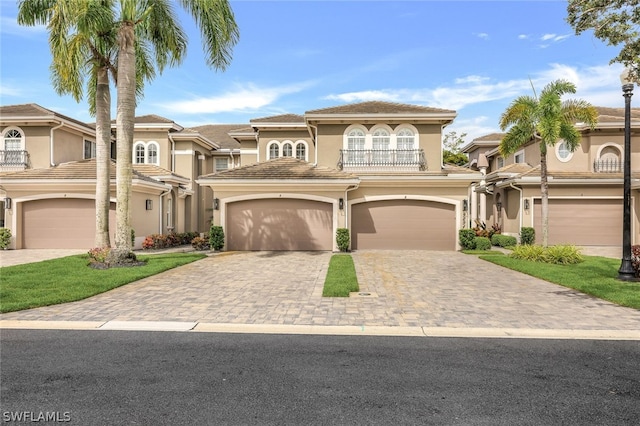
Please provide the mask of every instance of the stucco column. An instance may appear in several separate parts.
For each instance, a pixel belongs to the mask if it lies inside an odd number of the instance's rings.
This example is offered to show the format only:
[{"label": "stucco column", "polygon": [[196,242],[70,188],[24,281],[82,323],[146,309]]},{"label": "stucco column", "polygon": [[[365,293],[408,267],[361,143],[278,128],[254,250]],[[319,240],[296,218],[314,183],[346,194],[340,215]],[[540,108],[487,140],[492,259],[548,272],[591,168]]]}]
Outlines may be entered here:
[{"label": "stucco column", "polygon": [[480,211],[479,220],[482,222],[486,222],[486,195],[485,193],[481,193],[479,199],[480,197]]},{"label": "stucco column", "polygon": [[473,187],[471,191],[471,195],[470,210],[469,210],[471,222],[472,226],[474,226],[474,220],[478,218],[478,199],[476,189],[476,187]]}]

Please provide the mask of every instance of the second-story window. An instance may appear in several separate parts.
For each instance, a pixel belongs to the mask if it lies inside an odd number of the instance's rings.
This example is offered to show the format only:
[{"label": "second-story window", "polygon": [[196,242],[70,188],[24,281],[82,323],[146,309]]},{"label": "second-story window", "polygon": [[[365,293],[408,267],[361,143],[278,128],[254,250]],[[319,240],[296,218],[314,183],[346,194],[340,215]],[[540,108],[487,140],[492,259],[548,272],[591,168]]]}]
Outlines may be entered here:
[{"label": "second-story window", "polygon": [[376,129],[373,133],[372,137],[373,153],[373,162],[383,162],[388,160],[389,158],[390,136],[388,131],[385,129]]},{"label": "second-story window", "polygon": [[524,151],[520,151],[514,154],[514,163],[524,163],[525,161]]},{"label": "second-story window", "polygon": [[268,151],[269,155],[268,159],[274,159],[279,157],[279,146],[277,142],[272,142],[269,146],[269,147]]},{"label": "second-story window", "polygon": [[296,158],[302,160],[306,160],[306,146],[303,142],[298,142],[296,145]]},{"label": "second-story window", "polygon": [[497,169],[504,167],[504,158],[500,156],[498,158],[497,156],[496,163]]},{"label": "second-story window", "polygon": [[83,159],[88,159],[95,158],[96,156],[96,142],[91,141],[87,140],[84,140]]},{"label": "second-story window", "polygon": [[134,164],[152,164],[159,165],[159,147],[157,143],[153,141],[144,143],[146,142],[139,141],[134,144],[133,160]]},{"label": "second-story window", "polygon": [[293,153],[293,149],[291,143],[287,143],[289,142],[283,144],[283,156],[286,157],[292,157]]},{"label": "second-story window", "polygon": [[227,157],[216,157],[215,160],[215,171],[218,171],[227,170],[229,166],[229,162]]},{"label": "second-story window", "polygon": [[409,162],[413,161],[414,157],[413,151],[415,148],[415,137],[414,133],[411,129],[403,128],[397,131],[397,148],[398,152],[397,156],[399,162]]},{"label": "second-story window", "polygon": [[8,151],[19,151],[23,150],[23,135],[19,130],[15,129],[9,129],[5,134],[3,138],[3,150]]},{"label": "second-story window", "polygon": [[347,139],[347,149],[350,151],[348,156],[347,161],[352,162],[350,161],[360,162],[364,161],[365,155],[364,149],[365,147],[365,135],[364,131],[358,128],[356,128],[351,130],[348,134]]}]

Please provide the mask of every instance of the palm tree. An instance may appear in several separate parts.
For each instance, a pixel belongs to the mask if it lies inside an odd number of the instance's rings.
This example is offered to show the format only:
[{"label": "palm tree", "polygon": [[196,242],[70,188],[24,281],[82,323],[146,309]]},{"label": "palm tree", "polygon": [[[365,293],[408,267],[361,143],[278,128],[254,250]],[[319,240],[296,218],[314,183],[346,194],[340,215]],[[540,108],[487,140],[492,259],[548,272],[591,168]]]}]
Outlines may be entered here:
[{"label": "palm tree", "polygon": [[30,26],[40,24],[47,25],[49,32],[49,42],[52,55],[52,63],[51,67],[53,86],[59,95],[69,94],[78,102],[83,98],[84,79],[88,76],[87,87],[89,98],[90,114],[96,116],[96,221],[95,247],[110,247],[109,228],[110,184],[109,170],[110,166],[111,125],[109,74],[115,79],[115,35],[112,10],[106,1],[100,2],[74,1],[42,1],[24,0],[19,3],[18,24]]},{"label": "palm tree", "polygon": [[586,123],[593,129],[597,123],[597,110],[587,102],[582,100],[570,100],[562,101],[561,97],[565,94],[577,92],[574,83],[563,80],[556,80],[545,86],[538,98],[534,89],[534,96],[520,96],[513,101],[501,116],[499,124],[503,131],[508,130],[501,141],[499,148],[501,155],[505,157],[514,153],[522,147],[534,141],[539,143],[540,149],[542,228],[542,244],[545,248],[548,244],[548,187],[547,164],[547,148],[555,145],[560,139],[564,140],[568,149],[572,152],[580,145],[581,133],[575,128],[575,123],[580,122]]},{"label": "palm tree", "polygon": [[[119,25],[117,29],[118,55],[117,112],[116,118],[117,144],[117,227],[115,239],[116,246],[113,255],[113,261],[123,261],[131,256],[131,234],[130,211],[132,164],[132,151],[135,111],[136,79],[136,51],[141,49],[152,54],[160,71],[167,65],[174,65],[180,63],[186,50],[186,41],[169,0],[119,0],[120,14]],[[228,0],[179,0],[180,4],[191,14],[201,31],[206,57],[206,63],[216,69],[224,70],[231,60],[231,50],[237,42],[239,34],[235,19]]]}]

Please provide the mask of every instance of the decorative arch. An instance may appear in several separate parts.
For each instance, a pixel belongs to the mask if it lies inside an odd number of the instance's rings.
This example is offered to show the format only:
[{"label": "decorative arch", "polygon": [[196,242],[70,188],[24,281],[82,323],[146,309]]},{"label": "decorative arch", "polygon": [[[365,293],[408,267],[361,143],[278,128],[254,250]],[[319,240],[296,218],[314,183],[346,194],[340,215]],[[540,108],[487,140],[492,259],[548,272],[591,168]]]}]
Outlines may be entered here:
[{"label": "decorative arch", "polygon": [[280,143],[275,140],[271,140],[267,145],[267,160],[276,159],[274,158],[279,158],[280,154]]},{"label": "decorative arch", "polygon": [[9,151],[25,151],[25,134],[23,130],[19,127],[11,126],[4,129],[2,133],[2,144],[0,147],[2,150]]}]

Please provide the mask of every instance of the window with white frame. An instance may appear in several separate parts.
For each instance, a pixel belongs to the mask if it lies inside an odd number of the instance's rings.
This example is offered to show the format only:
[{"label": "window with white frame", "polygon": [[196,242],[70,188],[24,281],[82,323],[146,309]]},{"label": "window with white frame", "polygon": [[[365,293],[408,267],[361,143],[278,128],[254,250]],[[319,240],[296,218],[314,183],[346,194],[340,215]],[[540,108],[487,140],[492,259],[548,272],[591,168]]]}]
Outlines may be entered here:
[{"label": "window with white frame", "polygon": [[133,160],[134,164],[152,164],[159,165],[159,145],[155,142],[143,142],[139,141],[134,144],[133,156]]},{"label": "window with white frame", "polygon": [[296,144],[296,158],[300,160],[307,160],[307,146],[305,142],[303,141],[298,141]]},{"label": "window with white frame", "polygon": [[498,156],[496,159],[496,163],[497,169],[504,167],[504,158],[502,156]]},{"label": "window with white frame", "polygon": [[365,147],[365,133],[362,129],[358,128],[354,128],[348,133],[347,138],[347,149],[350,151],[348,156],[347,161],[352,162],[363,162],[365,155],[364,151]]},{"label": "window with white frame", "polygon": [[282,151],[282,156],[285,157],[292,157],[293,155],[293,147],[291,143],[290,142],[286,142],[283,144]]},{"label": "window with white frame", "polygon": [[2,149],[6,151],[19,151],[24,150],[24,138],[23,133],[19,130],[15,128],[11,128],[6,130],[3,136],[3,144]]},{"label": "window with white frame", "polygon": [[413,151],[415,148],[415,134],[411,129],[407,128],[401,128],[396,132],[397,142],[397,148],[398,152],[397,157],[399,162],[408,162],[412,161],[415,157]]},{"label": "window with white frame", "polygon": [[373,131],[372,138],[373,155],[372,156],[374,162],[384,162],[389,160],[390,136],[389,132],[386,129],[380,128]]},{"label": "window with white frame", "polygon": [[268,151],[268,159],[274,159],[279,157],[280,155],[279,156],[280,151],[278,142],[274,141],[269,144]]},{"label": "window with white frame", "polygon": [[524,163],[525,161],[524,151],[520,151],[514,154],[514,163]]},{"label": "window with white frame", "polygon": [[215,170],[218,171],[227,170],[229,167],[229,159],[226,157],[215,157]]},{"label": "window with white frame", "polygon": [[556,153],[556,157],[562,162],[567,162],[572,158],[573,154],[573,153],[569,148],[568,144],[563,140],[560,141],[560,142],[556,144],[555,149]]},{"label": "window with white frame", "polygon": [[83,159],[88,159],[95,158],[96,156],[96,142],[91,141],[87,140],[84,140],[83,157]]}]

